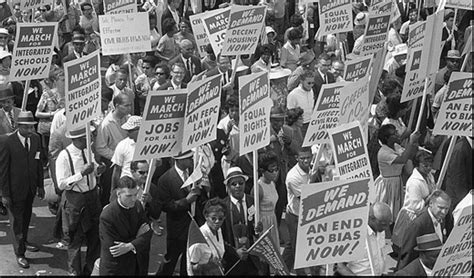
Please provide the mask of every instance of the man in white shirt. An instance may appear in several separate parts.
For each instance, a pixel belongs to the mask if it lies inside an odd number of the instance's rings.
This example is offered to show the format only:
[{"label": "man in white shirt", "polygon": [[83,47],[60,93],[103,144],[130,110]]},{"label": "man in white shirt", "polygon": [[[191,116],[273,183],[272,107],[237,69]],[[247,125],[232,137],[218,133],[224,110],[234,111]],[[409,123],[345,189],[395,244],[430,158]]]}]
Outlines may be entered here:
[{"label": "man in white shirt", "polygon": [[[123,93],[127,95],[131,101],[132,106],[131,109],[131,114],[133,115],[135,110],[134,106],[135,96],[134,92],[129,88],[128,89],[127,84],[129,80],[128,76],[128,72],[124,69],[119,69],[117,72],[114,84],[110,87],[113,91],[113,95],[112,100],[121,93]],[[113,105],[111,101],[109,105],[109,111],[113,110]]]},{"label": "man in white shirt", "polygon": [[289,93],[287,97],[287,108],[292,109],[298,107],[302,108],[304,112],[303,115],[303,122],[302,133],[305,134],[309,124],[313,110],[315,101],[314,96],[313,90],[312,88],[314,84],[315,73],[311,71],[305,71],[301,77],[300,81],[300,85]]}]

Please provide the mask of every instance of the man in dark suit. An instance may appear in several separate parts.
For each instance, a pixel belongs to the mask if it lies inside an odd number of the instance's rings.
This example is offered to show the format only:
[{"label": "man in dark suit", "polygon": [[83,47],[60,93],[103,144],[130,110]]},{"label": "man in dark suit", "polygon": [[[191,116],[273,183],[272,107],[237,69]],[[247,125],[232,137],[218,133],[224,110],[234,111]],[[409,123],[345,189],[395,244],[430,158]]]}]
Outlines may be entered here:
[{"label": "man in dark suit", "polygon": [[[420,236],[416,238],[417,245],[414,249],[419,253],[419,258],[415,259],[409,264],[395,273],[394,276],[408,276],[421,277],[432,276],[431,272],[434,266],[438,256],[442,248],[442,244],[438,237],[435,233],[431,233]],[[426,273],[428,269],[429,273]]]},{"label": "man in dark suit", "polygon": [[416,245],[416,238],[422,235],[434,233],[437,235],[441,242],[443,242],[447,239],[448,233],[445,228],[444,222],[446,217],[451,217],[448,213],[450,207],[451,199],[448,194],[441,190],[436,190],[430,195],[428,208],[421,213],[412,223],[408,228],[404,236],[403,242],[397,267],[398,270],[402,269],[418,257],[419,255],[418,251],[414,248]]},{"label": "man in dark suit", "polygon": [[331,68],[332,62],[331,64],[331,59],[329,55],[325,53],[319,55],[317,64],[315,66],[315,84],[313,85],[314,101],[314,105],[315,105],[321,88],[323,84],[326,84],[335,83],[335,80],[334,75],[328,70]]},{"label": "man in dark suit", "polygon": [[239,167],[230,167],[224,181],[229,195],[224,200],[228,214],[222,227],[222,231],[226,247],[226,252],[224,256],[226,263],[226,272],[238,261],[238,265],[231,271],[230,275],[255,275],[259,273],[260,264],[258,258],[248,254],[247,250],[254,242],[257,238],[256,231],[261,232],[262,228],[259,223],[259,227],[254,229],[254,219],[256,210],[253,199],[250,195],[245,194],[245,182],[248,178]]},{"label": "man in dark suit", "polygon": [[74,33],[72,40],[73,45],[74,49],[72,53],[63,58],[63,64],[69,61],[71,61],[82,57],[87,54],[84,52],[85,42],[85,35],[82,30],[82,32],[83,33],[79,32]]},{"label": "man in dark suit", "polygon": [[157,88],[157,90],[168,90],[183,89],[187,87],[187,83],[184,82],[184,78],[186,74],[186,69],[182,61],[178,61],[174,63],[173,63],[171,67],[171,79],[169,80],[165,83]]},{"label": "man in dark suit", "polygon": [[25,251],[39,251],[36,247],[29,245],[27,241],[28,229],[31,218],[33,201],[36,194],[41,198],[44,198],[43,167],[40,159],[41,145],[39,137],[35,132],[34,125],[38,122],[34,121],[33,114],[29,111],[21,111],[18,117],[18,131],[8,135],[1,135],[0,143],[0,179],[2,202],[7,208],[9,212],[9,220],[12,234],[14,238],[13,245],[18,265],[23,268],[29,268],[28,260],[25,257]]},{"label": "man in dark suit", "polygon": [[221,74],[221,107],[223,107],[226,101],[228,96],[232,94],[234,90],[238,90],[237,79],[232,80],[232,75],[231,62],[229,56],[221,56],[219,53],[216,58],[217,66],[214,68],[209,70],[205,73],[205,77],[209,77]]},{"label": "man in dark suit", "polygon": [[178,62],[185,64],[185,75],[183,79],[183,83],[189,83],[193,76],[197,75],[202,72],[201,62],[199,58],[193,56],[194,48],[193,43],[187,39],[183,39],[179,45],[180,51],[180,55],[176,56],[175,58],[171,59],[169,63],[172,65]]},{"label": "man in dark suit", "polygon": [[[180,269],[180,275],[187,275],[186,266],[186,254],[187,238],[189,225],[191,220],[187,212],[192,210],[193,203],[196,203],[201,193],[200,188],[190,186],[181,188],[190,175],[190,171],[193,167],[193,152],[189,151],[181,153],[174,157],[176,164],[163,174],[159,179],[157,185],[159,200],[162,205],[162,211],[166,212],[167,246],[167,251],[164,257],[164,261],[157,273],[158,275],[171,276],[175,268],[179,256],[182,255]],[[196,208],[197,214],[200,209]]]},{"label": "man in dark suit", "polygon": [[100,270],[99,268],[100,275],[122,275],[126,276],[137,275],[147,275],[148,269],[150,245],[152,234],[145,211],[137,199],[139,188],[132,177],[124,176],[118,182],[117,193],[117,199],[112,202],[104,208],[100,216],[99,230],[101,243]]},{"label": "man in dark suit", "polygon": [[15,100],[14,101],[15,96],[12,88],[10,82],[6,85],[0,85],[0,135],[8,134],[16,130],[16,123],[18,118],[18,114],[22,110],[14,106]]}]

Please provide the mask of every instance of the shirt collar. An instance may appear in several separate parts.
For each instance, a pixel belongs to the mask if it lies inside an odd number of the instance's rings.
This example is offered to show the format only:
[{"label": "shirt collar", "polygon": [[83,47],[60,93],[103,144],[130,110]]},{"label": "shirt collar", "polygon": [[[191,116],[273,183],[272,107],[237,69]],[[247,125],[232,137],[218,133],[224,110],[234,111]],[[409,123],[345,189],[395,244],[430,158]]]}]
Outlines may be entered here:
[{"label": "shirt collar", "polygon": [[367,232],[369,236],[376,236],[377,234],[368,224],[367,226],[368,232]]},{"label": "shirt collar", "polygon": [[[237,205],[239,201],[239,200],[236,199],[236,198],[229,194],[231,202],[235,205],[237,206]],[[245,202],[245,195],[242,199],[242,204],[246,203]]]},{"label": "shirt collar", "polygon": [[175,168],[179,176],[184,180],[184,171],[182,170],[175,164]]},{"label": "shirt collar", "polygon": [[297,168],[296,168],[298,172],[301,176],[305,176],[309,174],[310,173],[307,173],[300,167],[298,163],[296,165]]},{"label": "shirt collar", "polygon": [[435,218],[430,209],[429,207],[428,209],[428,213],[432,221],[435,226],[441,222],[439,220]]},{"label": "shirt collar", "polygon": [[432,276],[432,269],[428,268],[422,261],[423,260],[419,259],[420,263],[422,266],[427,276],[428,277]]},{"label": "shirt collar", "polygon": [[472,150],[473,147],[473,143],[472,139],[468,136],[465,136],[465,137],[467,141],[471,147]]},{"label": "shirt collar", "polygon": [[326,75],[321,72],[319,68],[317,70],[320,75],[323,79],[324,80]]},{"label": "shirt collar", "polygon": [[17,132],[18,137],[20,141],[24,146],[25,144],[25,142],[27,138],[21,135],[20,132]]},{"label": "shirt collar", "polygon": [[170,81],[173,87],[174,88],[178,88],[178,90],[181,86],[174,83],[174,82],[172,78]]},{"label": "shirt collar", "polygon": [[121,199],[117,197],[117,201],[120,207],[121,207],[127,210],[131,209],[133,207],[127,207],[122,204],[120,200]]}]

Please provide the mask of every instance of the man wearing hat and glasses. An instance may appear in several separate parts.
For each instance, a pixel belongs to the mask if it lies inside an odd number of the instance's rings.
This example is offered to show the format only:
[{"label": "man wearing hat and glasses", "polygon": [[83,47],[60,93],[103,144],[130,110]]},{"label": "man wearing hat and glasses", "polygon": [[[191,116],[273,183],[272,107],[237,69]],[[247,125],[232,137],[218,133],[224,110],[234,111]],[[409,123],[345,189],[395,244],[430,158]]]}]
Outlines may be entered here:
[{"label": "man wearing hat and glasses", "polygon": [[74,32],[72,40],[73,48],[73,52],[63,58],[63,64],[69,61],[70,61],[81,58],[85,55],[88,55],[84,52],[85,42],[85,34],[83,29],[82,28],[81,32]]},{"label": "man wearing hat and glasses", "polygon": [[25,251],[38,251],[38,248],[30,245],[27,241],[29,224],[31,219],[32,211],[32,205],[36,194],[43,199],[45,194],[43,179],[43,167],[40,159],[41,147],[41,143],[39,137],[35,132],[34,125],[38,122],[34,121],[32,112],[28,111],[21,111],[18,115],[18,119],[17,123],[18,130],[10,135],[0,135],[0,179],[2,202],[8,209],[11,232],[14,238],[13,245],[18,265],[23,268],[29,268],[28,260],[25,257]]},{"label": "man wearing hat and glasses", "polygon": [[[90,275],[93,269],[95,260],[99,257],[100,252],[99,229],[99,218],[101,211],[96,177],[104,172],[106,166],[97,164],[94,160],[90,161],[87,155],[87,150],[86,127],[75,130],[71,130],[66,133],[66,137],[72,140],[71,144],[61,151],[56,161],[56,176],[59,189],[64,190],[62,198],[64,201],[62,204],[64,210],[63,223],[63,232],[70,238],[70,242],[68,246],[68,268],[69,274],[78,275]],[[81,246],[85,240],[87,244],[86,264],[81,263]]]},{"label": "man wearing hat and glasses", "polygon": [[460,67],[461,57],[460,52],[457,50],[449,50],[445,58],[446,62],[446,66],[440,69],[436,75],[435,86],[435,92],[436,92],[445,84],[444,79],[444,75],[449,71],[459,71]]},{"label": "man wearing hat and glasses", "polygon": [[17,124],[18,116],[21,110],[14,106],[14,100],[15,96],[12,88],[10,83],[6,84],[1,84],[0,87],[0,135],[7,134],[13,132],[17,128]]}]

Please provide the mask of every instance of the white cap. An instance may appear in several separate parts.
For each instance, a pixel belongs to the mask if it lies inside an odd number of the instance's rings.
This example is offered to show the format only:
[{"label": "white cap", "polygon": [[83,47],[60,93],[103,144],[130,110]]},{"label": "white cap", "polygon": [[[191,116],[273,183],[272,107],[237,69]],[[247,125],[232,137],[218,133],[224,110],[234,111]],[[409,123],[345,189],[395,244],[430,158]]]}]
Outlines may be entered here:
[{"label": "white cap", "polygon": [[[0,34],[5,35],[9,35],[9,33],[7,29],[5,28],[0,28]],[[1,2],[2,0],[0,0]],[[6,0],[3,0],[4,1]]]}]

